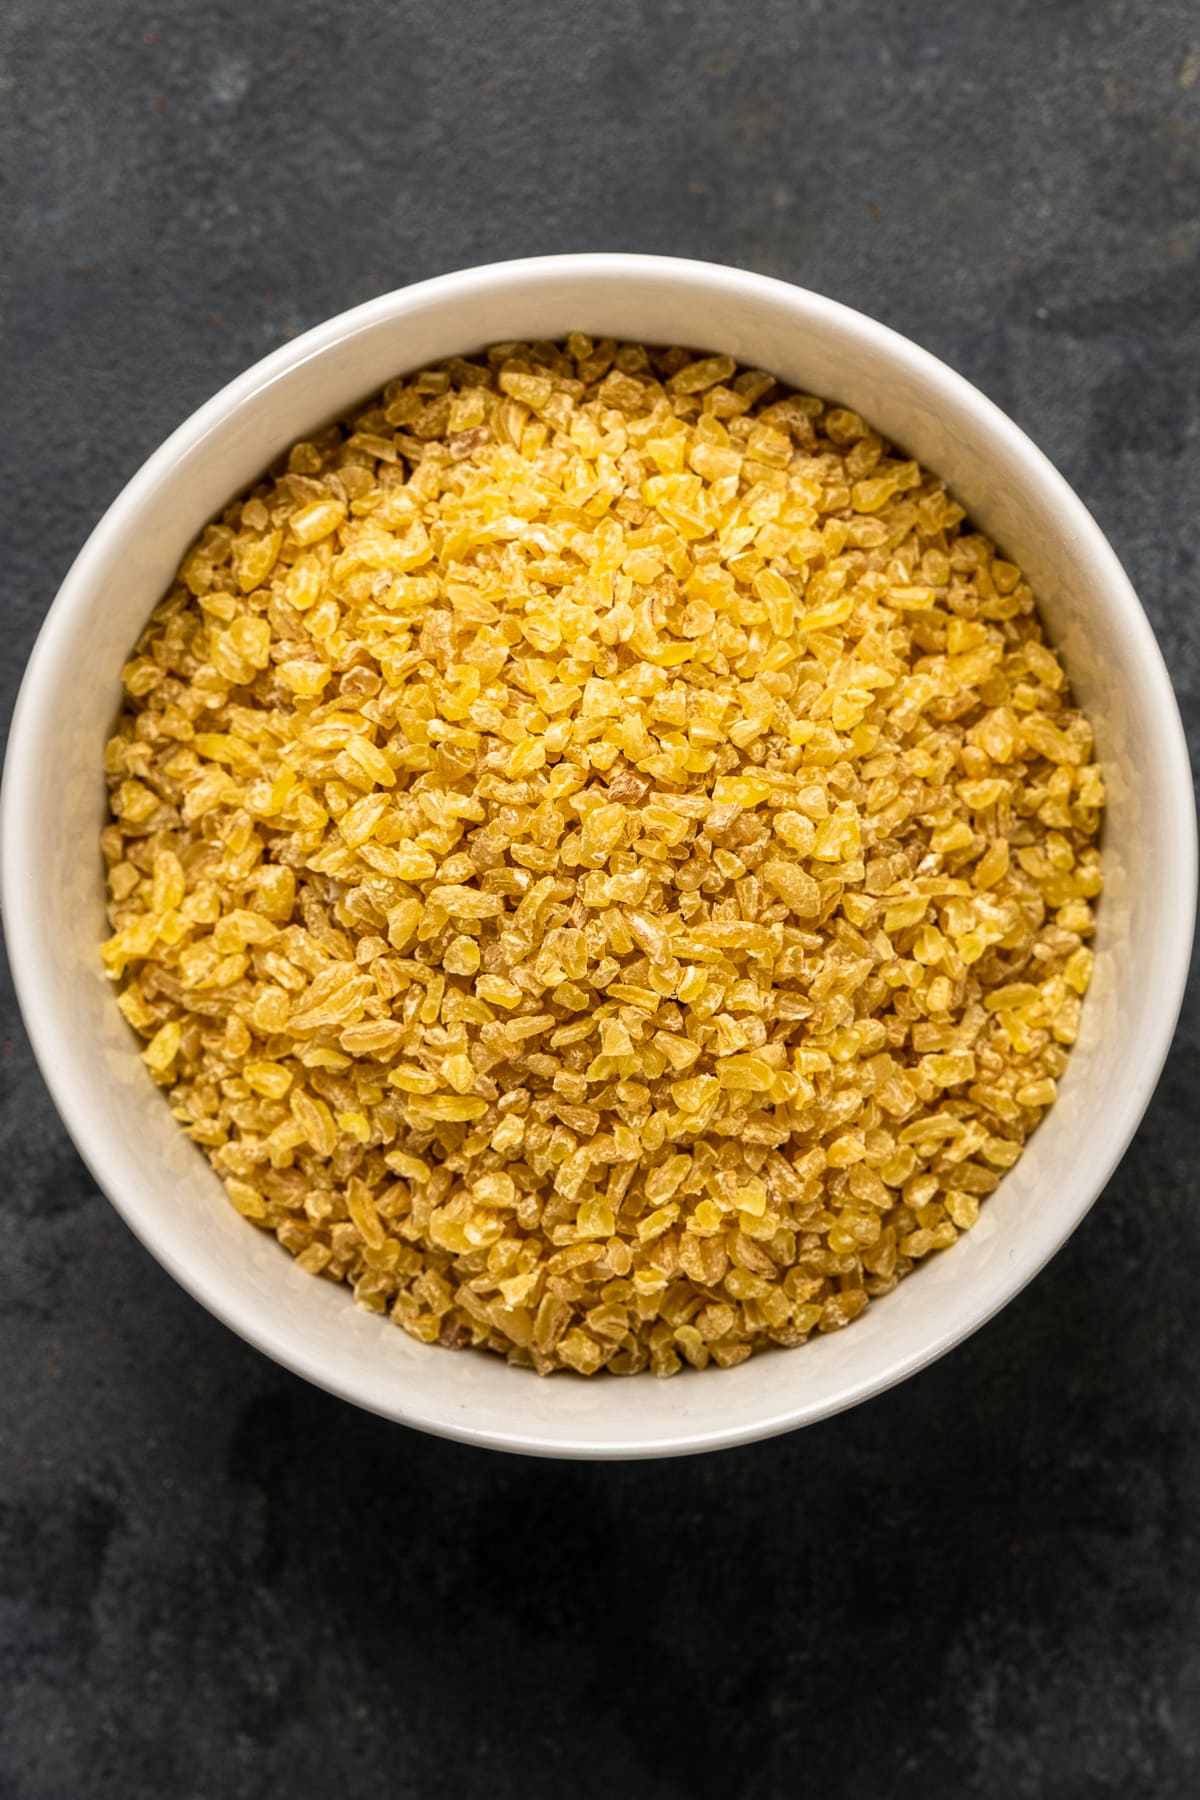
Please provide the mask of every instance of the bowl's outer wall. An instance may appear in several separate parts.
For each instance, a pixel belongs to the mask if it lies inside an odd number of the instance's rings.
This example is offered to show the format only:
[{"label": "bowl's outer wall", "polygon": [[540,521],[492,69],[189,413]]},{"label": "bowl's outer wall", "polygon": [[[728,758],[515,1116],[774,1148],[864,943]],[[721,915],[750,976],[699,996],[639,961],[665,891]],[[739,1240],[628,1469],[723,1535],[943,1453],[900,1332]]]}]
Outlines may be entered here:
[{"label": "bowl's outer wall", "polygon": [[[142,469],[106,514],[66,580],[32,657],[10,739],[3,808],[3,894],[8,945],[34,1048],[65,1121],[98,1181],[158,1258],[222,1319],[288,1366],[357,1403],[419,1427],[498,1446],[553,1455],[633,1456],[676,1453],[752,1439],[823,1416],[899,1380],[966,1335],[1013,1295],[1070,1233],[1112,1171],[1147,1103],[1168,1045],[1183,988],[1195,904],[1195,836],[1188,762],[1172,693],[1150,629],[1112,553],[1081,504],[1024,435],[962,379],[894,333],[819,296],[733,270],[641,257],[565,257],[464,272],[387,296],[323,326],[268,358],[194,415]],[[1110,793],[1096,979],[1084,1010],[1085,1030],[1054,1109],[969,1236],[842,1334],[720,1374],[664,1383],[533,1379],[489,1357],[448,1356],[357,1310],[342,1291],[299,1274],[272,1240],[246,1226],[147,1078],[97,962],[104,929],[102,873],[96,840],[103,816],[102,747],[119,705],[121,665],[195,533],[286,446],[405,370],[507,338],[559,337],[571,330],[721,350],[852,407],[948,481],[971,515],[1030,576],[1077,693],[1093,720]]]}]

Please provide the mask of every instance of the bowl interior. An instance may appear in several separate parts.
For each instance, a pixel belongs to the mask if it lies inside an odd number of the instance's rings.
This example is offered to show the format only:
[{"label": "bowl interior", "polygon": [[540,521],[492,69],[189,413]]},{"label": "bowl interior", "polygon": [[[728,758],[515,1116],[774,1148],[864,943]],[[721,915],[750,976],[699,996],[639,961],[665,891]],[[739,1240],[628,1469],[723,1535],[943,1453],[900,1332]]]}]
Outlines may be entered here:
[{"label": "bowl interior", "polygon": [[[1194,903],[1194,825],[1186,754],[1170,687],[1148,625],[1101,533],[1059,476],[1012,424],[944,365],[862,316],[785,284],[703,265],[633,257],[568,257],[469,271],[388,296],[320,327],[251,370],[190,419],[139,472],[99,526],[66,581],[33,656],[11,735],[3,804],[3,890],[8,947],[35,1049],[64,1118],[95,1175],[141,1238],[185,1286],[256,1345],[320,1384],[392,1418],[478,1442],[548,1454],[618,1456],[673,1453],[753,1438],[825,1415],[903,1377],[983,1322],[1039,1268],[1083,1215],[1131,1136],[1160,1070],[1183,988]],[[102,747],[119,704],[121,664],[195,532],[291,442],[367,395],[396,373],[507,338],[559,337],[572,330],[724,351],[853,408],[949,482],[972,516],[1029,574],[1080,701],[1091,714],[1110,792],[1096,976],[1060,1099],[969,1235],[840,1334],[703,1377],[686,1373],[669,1382],[535,1378],[489,1357],[432,1350],[354,1307],[345,1291],[300,1274],[279,1246],[236,1216],[202,1155],[185,1141],[144,1071],[95,953],[105,930],[98,835],[103,815]]]}]

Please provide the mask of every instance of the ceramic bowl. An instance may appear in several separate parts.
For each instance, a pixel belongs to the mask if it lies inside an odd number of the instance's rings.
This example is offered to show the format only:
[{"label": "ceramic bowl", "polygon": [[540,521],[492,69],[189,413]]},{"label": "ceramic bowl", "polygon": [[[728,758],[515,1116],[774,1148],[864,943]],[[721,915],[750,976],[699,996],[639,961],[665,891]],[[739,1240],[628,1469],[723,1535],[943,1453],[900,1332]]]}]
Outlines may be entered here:
[{"label": "ceramic bowl", "polygon": [[[1029,439],[962,377],[903,337],[834,301],[772,279],[702,263],[623,255],[580,255],[506,263],[455,273],[392,293],[334,318],[268,356],[200,408],[138,471],[97,526],[62,585],[32,655],[13,721],[2,790],[2,903],[9,955],[34,1051],[65,1123],[96,1179],[131,1228],[180,1283],[245,1339],[298,1374],[367,1409],[422,1429],[506,1450],[570,1457],[645,1457],[706,1450],[765,1437],[835,1413],[905,1378],[956,1344],[1007,1303],[1063,1243],[1104,1187],[1140,1119],[1166,1055],[1183,990],[1194,919],[1196,844],[1189,762],[1170,682],[1147,620],[1114,553],[1076,495]],[[186,1141],[143,1067],[96,955],[106,924],[98,836],[104,814],[103,745],[119,705],[121,665],[195,533],[289,444],[407,370],[499,340],[561,337],[572,330],[722,351],[853,408],[949,483],[972,517],[1027,573],[1094,732],[1109,791],[1095,977],[1060,1098],[969,1234],[839,1334],[755,1358],[732,1371],[684,1372],[671,1381],[536,1377],[490,1356],[429,1348],[354,1306],[345,1290],[303,1275],[276,1243],[237,1216],[201,1153]]]}]

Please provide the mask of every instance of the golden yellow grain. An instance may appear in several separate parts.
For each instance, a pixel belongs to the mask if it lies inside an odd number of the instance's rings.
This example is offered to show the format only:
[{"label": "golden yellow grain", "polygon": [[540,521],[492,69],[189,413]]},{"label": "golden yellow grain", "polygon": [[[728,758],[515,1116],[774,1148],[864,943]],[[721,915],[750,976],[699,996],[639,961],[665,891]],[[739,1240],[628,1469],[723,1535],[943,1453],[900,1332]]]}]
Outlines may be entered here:
[{"label": "golden yellow grain", "polygon": [[1019,570],[972,530],[939,479],[894,453],[860,418],[715,356],[574,337],[564,346],[511,344],[394,382],[351,421],[304,441],[193,545],[124,671],[128,701],[108,750],[109,970],[150,1072],[246,1217],[275,1233],[304,1270],[343,1282],[423,1342],[486,1346],[541,1372],[734,1367],[754,1350],[841,1328],[970,1224],[1057,1092],[1088,981],[1103,791],[1090,740]]}]

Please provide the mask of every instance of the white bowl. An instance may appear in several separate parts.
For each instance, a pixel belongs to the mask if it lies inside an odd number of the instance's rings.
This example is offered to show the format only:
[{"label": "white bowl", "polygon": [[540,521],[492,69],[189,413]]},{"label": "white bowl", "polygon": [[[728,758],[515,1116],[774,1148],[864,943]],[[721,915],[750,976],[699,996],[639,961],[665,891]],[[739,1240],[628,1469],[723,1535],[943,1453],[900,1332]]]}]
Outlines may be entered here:
[{"label": "white bowl", "polygon": [[[65,1123],[96,1179],[134,1231],[181,1284],[249,1342],[320,1386],[394,1420],[482,1445],[546,1455],[615,1458],[685,1453],[753,1440],[830,1415],[901,1380],[957,1343],[1009,1301],[1064,1242],[1108,1180],[1146,1107],[1171,1039],[1187,970],[1195,907],[1196,839],[1188,756],[1169,680],[1149,625],[1114,554],[1076,495],[1024,434],[964,379],[894,332],[830,300],[764,277],[701,263],[623,255],[579,255],[506,263],[445,276],[386,296],[337,317],[268,356],[202,407],[141,468],[101,520],[64,582],[32,655],[14,717],[3,781],[2,900],[9,955],[34,1051]],[[503,339],[558,338],[571,330],[722,351],[852,407],[948,481],[973,518],[1027,571],[1095,734],[1109,789],[1095,978],[1061,1097],[970,1233],[843,1332],[721,1372],[684,1373],[670,1381],[534,1377],[493,1357],[431,1349],[354,1306],[346,1291],[303,1275],[275,1242],[237,1217],[201,1153],[186,1142],[140,1062],[96,955],[106,925],[98,838],[104,810],[103,745],[119,704],[121,664],[197,530],[290,443],[380,387],[393,375]]]}]

